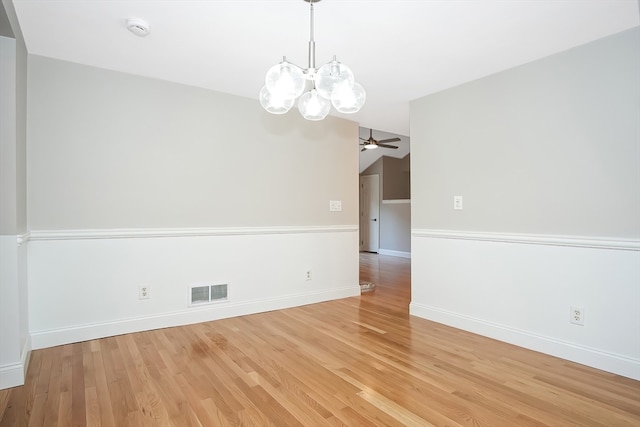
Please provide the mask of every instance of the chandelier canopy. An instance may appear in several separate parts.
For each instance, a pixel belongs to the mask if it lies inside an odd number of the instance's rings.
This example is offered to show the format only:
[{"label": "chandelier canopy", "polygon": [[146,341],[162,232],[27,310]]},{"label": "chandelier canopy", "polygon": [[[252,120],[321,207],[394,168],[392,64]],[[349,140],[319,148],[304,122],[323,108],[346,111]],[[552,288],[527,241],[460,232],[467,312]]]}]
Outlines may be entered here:
[{"label": "chandelier canopy", "polygon": [[365,89],[356,82],[352,71],[345,65],[337,61],[335,55],[331,61],[317,69],[315,67],[314,14],[314,4],[321,0],[303,0],[310,4],[310,37],[308,53],[308,67],[304,69],[287,61],[285,56],[280,63],[268,69],[265,79],[265,84],[260,91],[259,97],[261,105],[269,112],[275,114],[284,114],[290,110],[298,97],[298,108],[303,117],[308,120],[322,120],[327,116],[332,105],[340,113],[355,113],[364,105],[366,97]]}]

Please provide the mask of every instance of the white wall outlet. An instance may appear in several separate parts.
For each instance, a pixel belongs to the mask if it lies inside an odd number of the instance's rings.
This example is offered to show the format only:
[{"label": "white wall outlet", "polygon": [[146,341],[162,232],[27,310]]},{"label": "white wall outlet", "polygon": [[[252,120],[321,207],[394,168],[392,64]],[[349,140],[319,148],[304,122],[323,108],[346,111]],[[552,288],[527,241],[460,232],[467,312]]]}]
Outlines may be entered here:
[{"label": "white wall outlet", "polygon": [[310,269],[306,271],[306,272],[305,280],[307,281],[311,281],[312,279],[312,270]]},{"label": "white wall outlet", "polygon": [[330,211],[342,211],[342,206],[341,201],[330,201],[329,207]]},{"label": "white wall outlet", "polygon": [[139,299],[150,299],[150,287],[147,285],[140,285],[139,288]]},{"label": "white wall outlet", "polygon": [[584,315],[585,315],[583,307],[575,306],[571,306],[570,309],[570,323],[579,325],[583,326],[584,324]]},{"label": "white wall outlet", "polygon": [[454,196],[453,201],[453,209],[456,210],[462,210],[463,208],[463,200],[462,196]]}]

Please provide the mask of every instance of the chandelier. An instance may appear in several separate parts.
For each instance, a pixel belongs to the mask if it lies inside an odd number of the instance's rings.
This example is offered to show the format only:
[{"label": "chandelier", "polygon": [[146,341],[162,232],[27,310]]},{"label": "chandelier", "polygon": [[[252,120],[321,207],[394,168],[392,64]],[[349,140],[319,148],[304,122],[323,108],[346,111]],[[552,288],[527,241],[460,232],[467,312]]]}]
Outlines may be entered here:
[{"label": "chandelier", "polygon": [[268,69],[265,79],[265,84],[260,91],[259,100],[265,110],[273,114],[283,114],[288,112],[293,106],[299,96],[298,107],[301,114],[305,119],[315,121],[322,120],[328,115],[331,105],[340,113],[354,113],[360,110],[366,99],[365,89],[355,81],[353,73],[347,66],[337,61],[335,55],[331,61],[316,70],[315,63],[314,14],[314,4],[322,0],[302,0],[310,4],[310,38],[308,52],[308,67],[305,69],[287,61],[285,56],[280,63]]}]

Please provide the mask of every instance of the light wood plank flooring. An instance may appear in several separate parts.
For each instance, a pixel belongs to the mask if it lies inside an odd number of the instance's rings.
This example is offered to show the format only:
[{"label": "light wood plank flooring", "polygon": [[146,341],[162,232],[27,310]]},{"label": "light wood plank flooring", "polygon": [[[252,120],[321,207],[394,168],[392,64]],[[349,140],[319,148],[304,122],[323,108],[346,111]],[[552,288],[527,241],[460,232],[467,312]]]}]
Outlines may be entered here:
[{"label": "light wood plank flooring", "polygon": [[188,326],[137,333],[34,351],[25,385],[0,392],[0,426],[386,426],[640,426],[640,383],[632,380],[409,316],[410,260],[361,253],[361,279],[376,283],[376,291],[347,299]]}]

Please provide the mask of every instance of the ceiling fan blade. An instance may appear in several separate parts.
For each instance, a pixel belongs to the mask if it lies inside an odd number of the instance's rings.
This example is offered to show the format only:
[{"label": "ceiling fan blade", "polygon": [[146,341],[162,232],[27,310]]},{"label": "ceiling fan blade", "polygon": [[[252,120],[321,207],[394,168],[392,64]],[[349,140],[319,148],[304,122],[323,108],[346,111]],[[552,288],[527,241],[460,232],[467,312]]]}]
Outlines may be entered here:
[{"label": "ceiling fan blade", "polygon": [[398,142],[402,140],[401,139],[396,137],[395,138],[391,138],[382,140],[379,140],[378,143]]},{"label": "ceiling fan blade", "polygon": [[367,150],[367,148],[363,148],[362,150],[361,148],[361,152],[363,152]]},{"label": "ceiling fan blade", "polygon": [[378,146],[381,147],[387,148],[396,149],[399,147],[385,144],[378,143]]},{"label": "ceiling fan blade", "polygon": [[363,141],[367,141],[367,139],[362,138],[358,138]]}]

